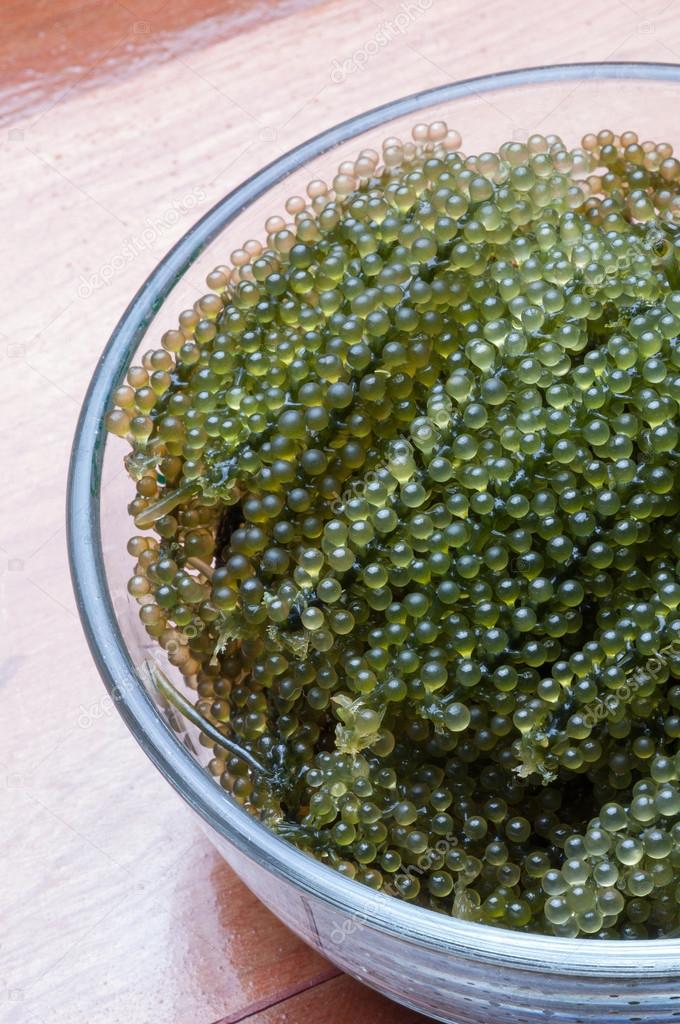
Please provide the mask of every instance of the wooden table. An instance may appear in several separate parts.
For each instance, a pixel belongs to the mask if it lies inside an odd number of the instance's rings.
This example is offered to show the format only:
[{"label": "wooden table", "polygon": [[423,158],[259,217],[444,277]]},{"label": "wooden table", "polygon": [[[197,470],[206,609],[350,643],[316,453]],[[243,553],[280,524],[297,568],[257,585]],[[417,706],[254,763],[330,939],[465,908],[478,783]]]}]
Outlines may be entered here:
[{"label": "wooden table", "polygon": [[[63,517],[65,473],[77,411],[95,361],[123,306],[158,259],[200,213],[259,166],[326,125],[404,93],[485,71],[547,62],[628,58],[676,61],[680,52],[680,23],[669,0],[603,0],[584,6],[565,0],[508,7],[499,0],[430,0],[391,41],[340,86],[332,70],[374,38],[379,26],[402,11],[400,0],[259,0],[122,0],[105,4],[90,0],[5,0],[0,47],[4,221],[1,237],[4,300],[0,328],[4,428],[0,433],[4,496],[0,528],[0,605],[3,620],[0,665],[3,741],[0,757],[0,1021],[4,1024],[213,1024],[248,1020],[250,1024],[412,1021],[416,1018],[350,980],[304,946],[261,906],[226,867],[107,704],[77,620],[67,569]],[[199,194],[204,197],[178,218],[166,211]]]}]

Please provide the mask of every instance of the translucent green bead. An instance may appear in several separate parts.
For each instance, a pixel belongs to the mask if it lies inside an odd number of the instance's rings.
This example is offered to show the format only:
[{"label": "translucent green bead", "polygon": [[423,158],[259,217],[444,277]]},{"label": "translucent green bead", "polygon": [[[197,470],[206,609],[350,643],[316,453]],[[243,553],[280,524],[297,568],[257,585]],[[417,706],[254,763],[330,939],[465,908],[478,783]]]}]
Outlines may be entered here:
[{"label": "translucent green bead", "polygon": [[446,728],[455,733],[462,732],[468,728],[471,718],[469,709],[464,705],[458,702],[455,702],[446,708],[444,715],[444,721]]}]

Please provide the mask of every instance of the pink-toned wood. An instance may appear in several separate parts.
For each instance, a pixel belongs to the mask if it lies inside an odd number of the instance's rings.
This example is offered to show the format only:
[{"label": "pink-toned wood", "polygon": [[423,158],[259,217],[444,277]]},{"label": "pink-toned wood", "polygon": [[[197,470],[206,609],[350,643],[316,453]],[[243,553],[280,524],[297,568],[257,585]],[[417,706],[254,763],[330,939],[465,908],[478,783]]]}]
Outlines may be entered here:
[{"label": "pink-toned wood", "polygon": [[[63,517],[66,464],[78,408],[97,356],[128,299],[159,258],[201,212],[258,167],[320,129],[370,106],[444,81],[508,67],[559,61],[618,59],[680,60],[680,25],[668,0],[605,0],[577,7],[569,0],[508,6],[500,0],[421,0],[418,8],[409,0],[260,1],[128,0],[104,4],[89,0],[4,0],[0,61],[3,230],[0,235],[3,304],[0,322],[2,512],[0,516],[0,694],[3,726],[0,759],[0,1021],[9,1024],[211,1024],[218,1021],[361,1023],[414,1019],[337,973],[278,924],[223,865],[184,808],[135,744],[104,696],[76,617],[66,562]],[[389,46],[369,47],[381,25],[410,10]],[[371,49],[363,70],[337,73],[344,61]],[[172,219],[166,213],[180,205],[192,195],[191,209]],[[186,282],[196,294],[201,281]]]},{"label": "pink-toned wood", "polygon": [[[359,985],[346,976],[340,976],[307,989],[299,994],[245,1018],[242,1024],[318,1024],[329,1021],[348,1022],[363,1021],[378,1024],[426,1024],[426,1018],[405,1009],[397,1007],[385,998]],[[218,1024],[232,1024],[228,1019]]]}]

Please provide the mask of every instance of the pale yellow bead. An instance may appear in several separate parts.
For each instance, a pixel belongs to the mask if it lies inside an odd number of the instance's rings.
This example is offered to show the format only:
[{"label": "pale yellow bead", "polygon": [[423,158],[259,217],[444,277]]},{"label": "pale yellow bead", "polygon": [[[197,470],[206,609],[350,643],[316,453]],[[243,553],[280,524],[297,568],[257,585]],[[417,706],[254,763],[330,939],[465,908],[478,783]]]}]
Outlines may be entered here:
[{"label": "pale yellow bead", "polygon": [[308,183],[306,190],[309,197],[313,200],[321,196],[325,196],[328,191],[328,186],[322,179],[314,179]]},{"label": "pale yellow bead", "polygon": [[360,178],[366,178],[371,177],[375,169],[375,162],[360,157],[356,162],[354,166],[355,168],[355,174]]},{"label": "pale yellow bead", "polygon": [[226,286],[228,279],[228,270],[219,266],[207,276],[206,281],[208,287],[215,291],[221,291]]},{"label": "pale yellow bead", "polygon": [[312,201],[312,209],[315,214],[320,214],[331,201],[331,196],[327,193],[316,196]]},{"label": "pale yellow bead", "polygon": [[230,255],[231,262],[234,266],[238,267],[243,265],[249,261],[249,255],[242,247],[233,251]]},{"label": "pale yellow bead", "polygon": [[676,159],[672,157],[664,159],[660,165],[660,173],[664,180],[671,181],[677,178],[680,172],[680,162]]},{"label": "pale yellow bead", "polygon": [[385,164],[385,166],[390,168],[397,167],[402,163],[403,155],[403,149],[401,145],[393,145],[386,148],[383,155]]},{"label": "pale yellow bead", "polygon": [[109,432],[120,437],[125,437],[129,431],[130,418],[127,413],[119,408],[108,413],[106,417],[106,427]]},{"label": "pale yellow bead", "polygon": [[194,307],[193,309],[184,311],[178,316],[180,326],[186,335],[188,331],[192,333],[200,318]]},{"label": "pale yellow bead", "polygon": [[377,166],[380,158],[378,153],[375,149],[369,148],[365,148],[360,151],[359,155],[359,159],[370,160],[374,166]]},{"label": "pale yellow bead", "polygon": [[586,175],[590,167],[590,162],[585,154],[575,150],[572,154],[572,172],[575,177]]},{"label": "pale yellow bead", "polygon": [[556,170],[562,173],[568,173],[572,168],[573,161],[570,153],[565,150],[561,149],[554,154],[553,160]]},{"label": "pale yellow bead", "polygon": [[356,188],[357,183],[356,178],[352,175],[342,173],[335,176],[333,180],[333,188],[336,194],[340,196],[349,194],[351,192]]},{"label": "pale yellow bead", "polygon": [[277,250],[282,253],[288,253],[296,243],[296,238],[294,233],[289,230],[284,228],[284,229],[277,231],[275,237],[275,245]]},{"label": "pale yellow bead", "polygon": [[434,142],[445,140],[448,130],[447,122],[439,120],[431,123],[429,127],[427,137],[429,141]]},{"label": "pale yellow bead", "polygon": [[216,319],[224,307],[222,300],[216,295],[210,294],[204,296],[199,300],[198,305],[202,316],[208,319]]},{"label": "pale yellow bead", "polygon": [[478,168],[481,174],[489,178],[495,178],[500,169],[500,162],[496,153],[484,152],[478,157]]},{"label": "pale yellow bead", "polygon": [[149,377],[147,371],[141,366],[131,366],[127,373],[127,380],[131,387],[137,389],[147,385]]},{"label": "pale yellow bead", "polygon": [[135,395],[134,388],[127,385],[122,385],[114,392],[114,400],[116,405],[123,409],[128,409],[134,407]]},{"label": "pale yellow bead", "polygon": [[299,196],[291,196],[286,200],[285,207],[286,210],[291,216],[305,209],[306,203],[303,197]]},{"label": "pale yellow bead", "polygon": [[661,164],[661,159],[655,148],[650,151],[645,152],[644,167],[648,170],[653,171],[657,171]]},{"label": "pale yellow bead", "polygon": [[543,135],[537,133],[531,135],[528,140],[528,147],[530,152],[535,154],[548,152],[549,145],[546,139]]},{"label": "pale yellow bead", "polygon": [[285,221],[279,216],[274,215],[274,216],[269,217],[265,223],[265,229],[268,234],[273,234],[285,228]]}]

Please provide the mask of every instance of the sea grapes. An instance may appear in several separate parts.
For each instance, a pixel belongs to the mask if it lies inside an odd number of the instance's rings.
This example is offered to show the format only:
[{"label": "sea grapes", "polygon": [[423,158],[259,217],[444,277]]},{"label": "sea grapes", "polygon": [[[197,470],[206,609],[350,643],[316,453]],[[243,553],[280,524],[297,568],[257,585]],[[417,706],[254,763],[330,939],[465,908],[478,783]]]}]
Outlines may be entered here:
[{"label": "sea grapes", "polygon": [[331,185],[317,179],[266,222],[266,241],[248,241],[207,278],[209,289],[128,373],[106,422],[109,430],[131,443],[126,463],[137,489],[129,508],[138,531],[127,545],[136,565],[128,587],[146,629],[184,678],[220,784],[266,825],[350,878],[438,911],[493,925],[565,936],[640,938],[672,935],[680,925],[680,510],[678,456],[680,389],[680,166],[667,143],[641,142],[634,131],[588,133],[574,149],[553,134],[504,143],[497,151],[465,156],[459,134],[438,121],[342,163]]}]

